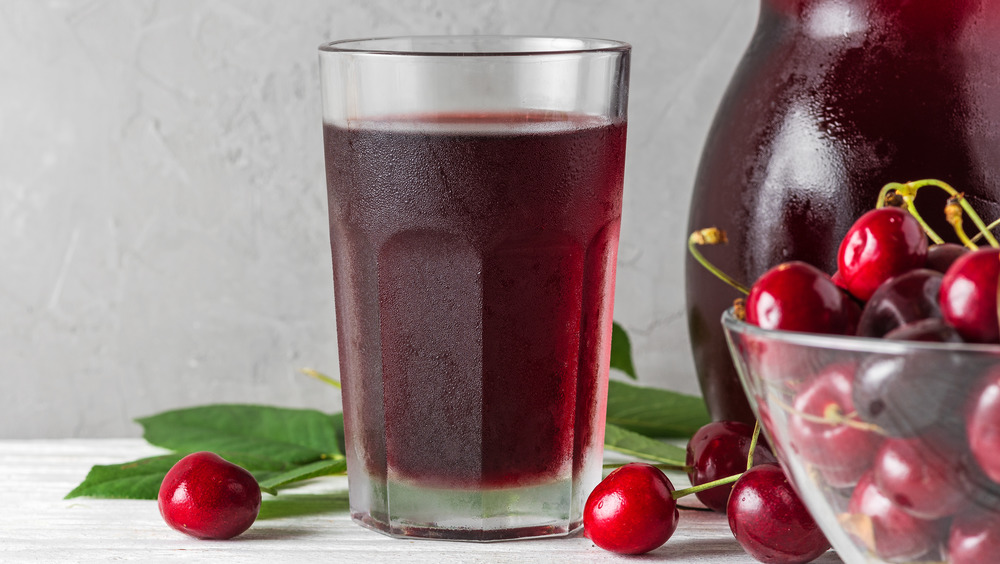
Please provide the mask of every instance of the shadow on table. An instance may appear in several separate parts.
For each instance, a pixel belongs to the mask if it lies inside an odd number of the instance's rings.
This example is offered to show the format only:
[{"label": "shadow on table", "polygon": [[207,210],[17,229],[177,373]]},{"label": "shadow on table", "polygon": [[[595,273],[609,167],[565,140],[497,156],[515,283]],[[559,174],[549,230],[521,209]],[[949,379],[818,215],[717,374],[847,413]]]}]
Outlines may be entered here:
[{"label": "shadow on table", "polygon": [[283,493],[273,498],[263,500],[257,520],[262,520],[330,513],[347,512],[349,508],[348,495],[347,491],[329,494],[287,494]]}]

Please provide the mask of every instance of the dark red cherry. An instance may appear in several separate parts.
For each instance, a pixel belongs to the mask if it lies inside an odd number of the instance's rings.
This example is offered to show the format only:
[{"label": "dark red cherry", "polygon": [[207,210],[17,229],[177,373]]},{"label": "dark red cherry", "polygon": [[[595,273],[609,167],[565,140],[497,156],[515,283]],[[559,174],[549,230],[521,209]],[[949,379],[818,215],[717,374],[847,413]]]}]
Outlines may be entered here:
[{"label": "dark red cherry", "polygon": [[998,278],[1000,280],[1000,250],[992,248],[982,248],[976,251],[968,253],[956,260],[944,275],[940,292],[940,305],[944,319],[958,331],[966,341],[981,343],[1000,343],[1000,322],[997,310]]},{"label": "dark red cherry", "polygon": [[931,244],[928,249],[926,268],[945,273],[956,260],[971,251],[968,247],[953,243]]},{"label": "dark red cherry", "polygon": [[923,319],[941,317],[939,302],[939,292],[943,275],[935,270],[920,268],[893,277],[885,282],[874,292],[862,311],[858,326],[857,334],[861,336],[881,338],[891,331],[903,325]]},{"label": "dark red cherry", "polygon": [[845,523],[850,532],[880,558],[893,562],[914,560],[924,555],[936,547],[944,535],[945,529],[939,521],[920,519],[902,510],[880,491],[875,483],[871,473],[865,473],[855,488],[848,504],[849,519]]},{"label": "dark red cherry", "polygon": [[956,516],[952,522],[948,540],[948,557],[947,561],[951,564],[979,564],[1000,562],[1000,513],[992,511],[974,511]]},{"label": "dark red cherry", "polygon": [[838,255],[838,269],[850,293],[859,299],[867,301],[881,284],[890,278],[926,264],[928,245],[927,238],[922,228],[915,218],[903,209],[894,207],[886,207],[869,211],[860,217],[848,231],[841,243]]},{"label": "dark red cherry", "polygon": [[931,342],[942,342],[953,343],[964,342],[956,330],[941,319],[937,318],[928,318],[906,324],[895,329],[885,334],[884,338],[890,340],[897,340]]},{"label": "dark red cherry", "polygon": [[[688,475],[692,485],[696,486],[737,474],[746,470],[749,448],[753,432],[753,426],[741,422],[731,421],[719,421],[705,424],[690,439],[687,446],[686,466],[690,468]],[[718,512],[725,512],[732,485],[728,484],[696,492],[696,497],[709,508]],[[754,465],[778,462],[767,445],[759,439],[754,454]]]},{"label": "dark red cherry", "polygon": [[915,436],[929,429],[947,432],[951,436],[961,436],[963,424],[961,415],[967,388],[978,374],[969,372],[970,367],[960,356],[941,351],[913,351],[899,355],[882,354],[871,356],[861,363],[854,381],[853,402],[860,418],[876,425],[892,436]]},{"label": "dark red cherry", "polygon": [[934,434],[913,438],[890,438],[884,441],[876,455],[873,465],[873,476],[878,489],[898,507],[915,517],[932,520],[950,516],[961,508],[965,499],[965,489],[960,479],[960,462],[965,452],[956,441]]},{"label": "dark red cherry", "polygon": [[869,430],[849,423],[846,418],[855,411],[852,394],[855,366],[852,362],[827,366],[799,392],[793,402],[793,409],[788,424],[790,436],[789,447],[806,461],[817,467],[823,474],[825,479],[834,487],[846,487],[854,484],[869,467],[881,440],[880,436]]},{"label": "dark red cherry", "polygon": [[780,564],[797,564],[810,562],[830,549],[830,544],[777,464],[763,464],[746,471],[734,485],[727,509],[729,525],[736,539],[746,552],[761,562]]},{"label": "dark red cherry", "polygon": [[840,290],[830,277],[818,269],[804,262],[792,261],[777,266],[764,273],[751,287],[746,303],[747,321],[762,328],[828,334],[853,334],[859,315],[859,307]]}]

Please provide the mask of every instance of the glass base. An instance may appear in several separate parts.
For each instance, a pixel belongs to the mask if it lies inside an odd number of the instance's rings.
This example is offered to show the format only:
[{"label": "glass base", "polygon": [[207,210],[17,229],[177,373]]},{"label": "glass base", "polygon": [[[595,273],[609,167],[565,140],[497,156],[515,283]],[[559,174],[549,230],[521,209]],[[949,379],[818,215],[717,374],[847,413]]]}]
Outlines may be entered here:
[{"label": "glass base", "polygon": [[[570,535],[582,529],[582,516],[572,500],[573,488],[570,479],[544,485],[486,490],[452,490],[420,487],[391,481],[383,485],[374,481],[369,482],[371,497],[364,496],[374,503],[371,511],[352,505],[352,518],[362,526],[393,537],[483,542]],[[571,508],[576,510],[577,515],[571,516]]]}]

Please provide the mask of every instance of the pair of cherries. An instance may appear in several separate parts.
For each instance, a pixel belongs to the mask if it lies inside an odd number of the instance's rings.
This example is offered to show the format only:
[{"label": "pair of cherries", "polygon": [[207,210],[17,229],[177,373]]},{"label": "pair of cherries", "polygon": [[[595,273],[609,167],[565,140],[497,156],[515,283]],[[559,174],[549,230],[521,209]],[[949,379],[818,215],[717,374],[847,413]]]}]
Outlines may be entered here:
[{"label": "pair of cherries", "polygon": [[[622,554],[641,554],[661,546],[672,536],[680,519],[676,500],[692,492],[711,510],[727,513],[729,525],[737,541],[745,551],[758,560],[776,564],[799,564],[811,561],[830,549],[830,545],[793,488],[767,445],[762,443],[752,444],[753,427],[740,422],[712,422],[699,429],[688,442],[686,466],[693,488],[676,491],[668,478],[656,467],[641,463],[628,464],[614,471],[591,492],[584,509],[584,525],[587,536],[599,547]],[[753,448],[752,467],[746,467]]]}]

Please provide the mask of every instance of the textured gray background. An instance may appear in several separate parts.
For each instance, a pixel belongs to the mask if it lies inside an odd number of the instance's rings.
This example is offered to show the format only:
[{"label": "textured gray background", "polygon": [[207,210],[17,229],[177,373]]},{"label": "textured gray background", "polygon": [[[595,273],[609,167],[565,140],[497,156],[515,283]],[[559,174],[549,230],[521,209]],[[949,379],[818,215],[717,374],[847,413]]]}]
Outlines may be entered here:
[{"label": "textured gray background", "polygon": [[634,45],[625,197],[615,316],[631,333],[642,383],[697,393],[684,321],[682,272],[687,208],[697,160],[716,104],[754,28],[758,6],[751,0],[508,0],[170,1],[0,0],[0,438],[136,436],[140,430],[131,419],[165,409],[211,402],[251,402],[338,410],[339,393],[297,372],[306,365],[337,375],[333,295],[327,229],[316,46],[337,38],[398,34],[482,33],[584,35],[627,40]]}]

